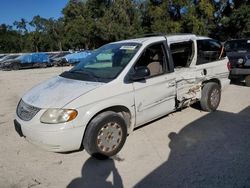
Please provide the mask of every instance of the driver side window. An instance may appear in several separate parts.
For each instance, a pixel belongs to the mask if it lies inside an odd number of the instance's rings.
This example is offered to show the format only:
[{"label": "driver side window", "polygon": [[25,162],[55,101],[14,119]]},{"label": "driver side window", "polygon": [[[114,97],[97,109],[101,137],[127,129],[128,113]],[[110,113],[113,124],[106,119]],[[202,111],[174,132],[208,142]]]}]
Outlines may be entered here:
[{"label": "driver side window", "polygon": [[166,64],[164,59],[166,59],[166,56],[164,52],[164,45],[161,43],[157,44],[155,44],[146,48],[141,56],[135,65],[135,70],[139,67],[146,67],[149,69],[150,73],[149,77],[152,77],[163,74],[165,71],[165,64]]}]

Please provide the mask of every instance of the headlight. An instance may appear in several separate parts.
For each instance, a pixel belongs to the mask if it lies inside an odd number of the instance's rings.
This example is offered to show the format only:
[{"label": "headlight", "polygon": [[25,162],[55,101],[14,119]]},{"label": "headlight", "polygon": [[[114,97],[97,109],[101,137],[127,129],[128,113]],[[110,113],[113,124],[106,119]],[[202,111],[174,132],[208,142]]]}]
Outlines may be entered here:
[{"label": "headlight", "polygon": [[52,124],[63,123],[68,122],[76,118],[77,114],[78,114],[76,110],[70,109],[47,109],[43,114],[40,119],[41,122],[44,123]]}]

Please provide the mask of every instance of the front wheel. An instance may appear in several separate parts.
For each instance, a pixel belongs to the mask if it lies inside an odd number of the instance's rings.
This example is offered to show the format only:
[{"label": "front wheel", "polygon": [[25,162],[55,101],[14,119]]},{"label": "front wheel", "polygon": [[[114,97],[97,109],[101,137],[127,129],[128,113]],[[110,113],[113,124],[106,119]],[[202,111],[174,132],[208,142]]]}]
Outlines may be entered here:
[{"label": "front wheel", "polygon": [[125,122],[122,116],[114,112],[110,111],[106,111],[98,115],[92,120],[88,126],[83,139],[83,145],[85,150],[92,156],[100,159],[105,158],[112,156],[113,156],[119,152],[123,146],[126,140],[127,134],[127,127]]},{"label": "front wheel", "polygon": [[210,111],[215,111],[218,107],[220,102],[221,96],[221,90],[220,86],[216,83],[212,82],[207,82],[203,87],[202,92],[202,96],[200,101],[201,109],[205,111],[212,112]]}]

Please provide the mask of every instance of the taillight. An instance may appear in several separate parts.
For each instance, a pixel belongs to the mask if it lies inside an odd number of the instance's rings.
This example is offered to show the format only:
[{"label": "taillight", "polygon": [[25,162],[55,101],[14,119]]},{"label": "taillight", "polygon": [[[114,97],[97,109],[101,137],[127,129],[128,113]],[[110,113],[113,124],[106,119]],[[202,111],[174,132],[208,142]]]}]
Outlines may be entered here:
[{"label": "taillight", "polygon": [[232,65],[229,61],[227,64],[227,67],[229,71],[232,69]]}]

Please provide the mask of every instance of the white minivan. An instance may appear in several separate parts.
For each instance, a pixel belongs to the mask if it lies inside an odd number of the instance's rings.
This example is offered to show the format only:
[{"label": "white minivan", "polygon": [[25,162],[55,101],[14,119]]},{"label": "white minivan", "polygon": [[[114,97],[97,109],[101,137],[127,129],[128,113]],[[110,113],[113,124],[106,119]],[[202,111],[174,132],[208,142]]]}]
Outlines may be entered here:
[{"label": "white minivan", "polygon": [[183,107],[199,101],[203,110],[208,111],[216,110],[220,102],[222,88],[229,83],[227,65],[228,59],[223,52],[223,48],[219,42],[207,37],[202,37],[190,34],[183,35],[153,36],[116,42],[105,45],[96,50],[75,67],[34,87],[23,96],[18,105],[14,122],[17,132],[27,140],[49,151],[61,152],[77,150],[83,147],[91,156],[112,156],[119,152],[124,145],[127,135],[136,127],[151,121]]}]

